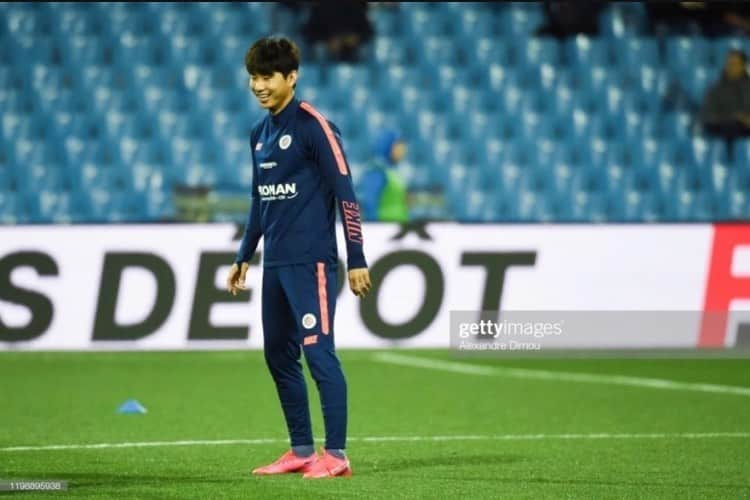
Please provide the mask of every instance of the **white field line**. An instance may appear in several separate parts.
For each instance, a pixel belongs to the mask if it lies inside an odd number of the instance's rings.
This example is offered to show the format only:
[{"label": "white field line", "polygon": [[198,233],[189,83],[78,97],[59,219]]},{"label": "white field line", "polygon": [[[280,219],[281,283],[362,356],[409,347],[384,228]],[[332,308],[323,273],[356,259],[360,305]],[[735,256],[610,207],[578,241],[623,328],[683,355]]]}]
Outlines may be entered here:
[{"label": "white field line", "polygon": [[682,382],[664,379],[615,375],[603,375],[558,371],[487,366],[453,361],[447,361],[394,353],[382,353],[373,354],[373,359],[382,363],[474,375],[509,377],[514,378],[620,385],[658,389],[690,391],[750,396],[750,387],[719,385],[715,384]]},{"label": "white field line", "polygon": [[[490,435],[455,435],[433,436],[389,436],[351,437],[346,440],[353,442],[377,443],[386,442],[430,442],[453,441],[524,441],[547,440],[609,440],[670,439],[685,440],[689,439],[750,438],[750,432],[714,432],[710,433],[602,433],[576,434],[520,434]],[[244,445],[282,444],[288,442],[288,438],[263,438],[255,439],[193,440],[105,443],[26,446],[16,446],[0,448],[0,452],[75,450],[132,448],[155,447]],[[316,440],[322,441],[321,437]]]}]

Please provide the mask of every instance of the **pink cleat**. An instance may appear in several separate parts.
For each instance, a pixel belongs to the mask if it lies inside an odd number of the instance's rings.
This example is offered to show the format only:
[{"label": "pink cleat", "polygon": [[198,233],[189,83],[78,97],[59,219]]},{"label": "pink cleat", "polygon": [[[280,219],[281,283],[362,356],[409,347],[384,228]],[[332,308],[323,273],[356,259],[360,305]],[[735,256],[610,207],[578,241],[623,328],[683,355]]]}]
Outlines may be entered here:
[{"label": "pink cleat", "polygon": [[322,448],[323,455],[316,458],[318,459],[309,467],[308,471],[303,474],[303,479],[313,479],[335,477],[348,477],[352,475],[352,471],[348,458],[342,459],[332,455]]},{"label": "pink cleat", "polygon": [[316,453],[308,457],[298,457],[291,449],[274,462],[268,465],[257,468],[251,472],[255,475],[272,475],[299,472],[307,472],[316,461],[318,457]]}]

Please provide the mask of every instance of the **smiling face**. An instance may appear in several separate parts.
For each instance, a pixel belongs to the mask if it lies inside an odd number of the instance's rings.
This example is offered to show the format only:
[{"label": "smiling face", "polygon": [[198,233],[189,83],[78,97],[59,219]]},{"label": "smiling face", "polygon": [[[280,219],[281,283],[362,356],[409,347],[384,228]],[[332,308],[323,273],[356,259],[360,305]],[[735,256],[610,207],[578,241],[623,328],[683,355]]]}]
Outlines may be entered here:
[{"label": "smiling face", "polygon": [[250,88],[256,97],[261,107],[268,110],[273,114],[277,114],[287,105],[294,95],[294,89],[297,79],[297,71],[292,71],[285,77],[281,72],[277,71],[270,75],[265,75],[251,74],[249,82]]}]

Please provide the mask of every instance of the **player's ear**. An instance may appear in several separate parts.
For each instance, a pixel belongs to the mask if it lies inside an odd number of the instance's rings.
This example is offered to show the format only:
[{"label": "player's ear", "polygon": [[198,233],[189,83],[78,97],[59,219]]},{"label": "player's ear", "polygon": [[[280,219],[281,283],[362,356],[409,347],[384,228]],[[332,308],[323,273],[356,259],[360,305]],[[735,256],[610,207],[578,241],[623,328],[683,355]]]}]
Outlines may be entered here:
[{"label": "player's ear", "polygon": [[298,76],[298,72],[297,70],[293,70],[287,75],[286,79],[288,84],[293,87],[296,85]]}]

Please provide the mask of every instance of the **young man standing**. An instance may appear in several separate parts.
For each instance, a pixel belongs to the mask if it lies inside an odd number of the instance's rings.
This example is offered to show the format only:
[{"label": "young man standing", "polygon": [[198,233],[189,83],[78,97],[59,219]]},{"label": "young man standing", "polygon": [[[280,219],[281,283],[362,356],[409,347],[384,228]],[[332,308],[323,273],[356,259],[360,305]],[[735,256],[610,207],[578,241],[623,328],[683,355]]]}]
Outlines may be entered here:
[{"label": "young man standing", "polygon": [[[347,386],[334,346],[334,322],[338,254],[335,233],[336,207],[340,212],[347,248],[349,285],[355,296],[364,297],[371,285],[364,253],[360,211],[355,197],[350,171],[344,154],[338,129],[310,104],[294,97],[300,59],[298,47],[290,40],[282,37],[266,37],[255,42],[245,56],[245,65],[250,77],[250,87],[260,104],[269,113],[251,130],[250,139],[254,170],[251,207],[240,249],[227,278],[227,288],[233,295],[244,289],[248,266],[260,238],[264,237],[262,300],[262,314],[265,359],[275,382],[291,441],[291,449],[270,465],[255,469],[252,473],[261,475],[303,472],[305,479],[351,475],[352,471],[344,451],[347,421]],[[306,386],[300,361],[302,350],[320,394],[327,441],[320,455],[315,454]]]}]

